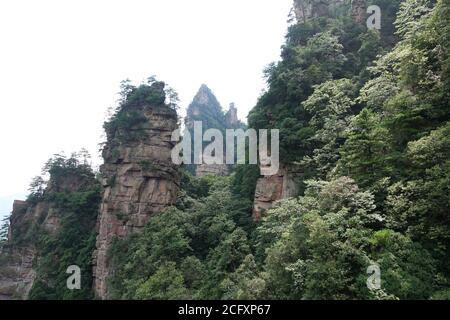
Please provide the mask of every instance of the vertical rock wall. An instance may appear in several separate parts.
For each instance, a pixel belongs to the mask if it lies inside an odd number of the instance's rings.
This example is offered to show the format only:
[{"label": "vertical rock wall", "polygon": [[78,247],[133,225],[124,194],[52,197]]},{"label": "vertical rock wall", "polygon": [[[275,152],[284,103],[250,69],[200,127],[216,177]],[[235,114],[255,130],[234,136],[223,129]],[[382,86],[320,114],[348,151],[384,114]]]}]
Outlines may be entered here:
[{"label": "vertical rock wall", "polygon": [[36,269],[40,256],[40,252],[37,241],[39,234],[43,232],[54,235],[60,230],[61,220],[64,214],[57,205],[48,199],[53,195],[60,192],[71,193],[82,190],[93,183],[93,177],[65,174],[57,179],[52,176],[45,191],[46,198],[33,203],[18,200],[14,201],[8,233],[8,241],[0,253],[0,299],[27,299],[35,281],[37,276]]},{"label": "vertical rock wall", "polygon": [[294,12],[298,23],[305,23],[307,19],[315,17],[324,17],[329,16],[339,5],[345,4],[346,0],[294,0]]},{"label": "vertical rock wall", "polygon": [[177,127],[177,113],[165,105],[156,106],[145,104],[133,108],[133,112],[137,112],[145,117],[145,121],[137,126],[130,128],[130,132],[136,133],[136,137],[121,143],[116,142],[119,131],[109,136],[103,154],[105,163],[101,169],[104,191],[98,223],[97,249],[94,255],[94,289],[98,298],[104,299],[108,298],[107,280],[111,270],[108,258],[108,251],[114,238],[122,239],[142,229],[154,213],[160,212],[176,202],[177,195],[179,188],[179,178],[176,169],[171,160],[171,151],[174,145],[171,141],[171,134]]},{"label": "vertical rock wall", "polygon": [[17,234],[18,229],[23,232],[28,231],[29,227],[42,212],[34,209],[26,202],[15,200],[12,213],[10,220],[10,225],[8,235],[8,243],[1,249],[0,256],[0,300],[4,300],[27,299],[36,277],[36,273],[33,267],[33,262],[38,254],[33,243],[26,243],[14,244],[13,235]]},{"label": "vertical rock wall", "polygon": [[366,19],[367,13],[366,14],[367,9],[366,0],[352,0],[351,5],[351,13],[354,20],[359,23],[363,23]]},{"label": "vertical rock wall", "polygon": [[263,213],[271,208],[276,201],[296,196],[298,191],[295,180],[299,173],[293,173],[291,169],[283,166],[276,175],[262,177],[258,179],[256,186],[253,213],[253,219],[256,221],[260,220]]}]

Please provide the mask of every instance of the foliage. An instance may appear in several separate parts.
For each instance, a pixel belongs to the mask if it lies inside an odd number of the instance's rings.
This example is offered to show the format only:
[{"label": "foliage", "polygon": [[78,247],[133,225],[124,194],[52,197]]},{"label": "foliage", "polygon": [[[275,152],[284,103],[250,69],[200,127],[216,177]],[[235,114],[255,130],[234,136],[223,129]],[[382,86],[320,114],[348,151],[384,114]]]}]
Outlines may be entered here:
[{"label": "foliage", "polygon": [[260,244],[266,243],[265,271],[267,276],[268,297],[291,299],[376,299],[375,293],[368,290],[365,283],[367,278],[366,269],[375,262],[381,266],[383,285],[381,289],[385,294],[405,299],[427,298],[432,293],[433,283],[434,261],[420,245],[412,243],[410,239],[392,231],[373,231],[382,227],[383,221],[374,204],[374,196],[367,192],[360,191],[356,184],[349,178],[340,178],[331,182],[311,181],[305,195],[298,200],[289,200],[280,204],[266,214],[261,225],[258,229]]},{"label": "foliage", "polygon": [[310,112],[312,116],[310,123],[314,128],[317,133],[310,139],[316,147],[312,157],[306,156],[303,164],[311,170],[317,170],[317,174],[323,177],[334,167],[339,159],[339,148],[344,142],[346,137],[345,135],[352,118],[352,109],[356,104],[355,99],[357,94],[354,84],[348,79],[334,80],[328,81],[316,87],[312,95],[303,104],[306,110]]},{"label": "foliage", "polygon": [[138,86],[132,85],[130,80],[125,80],[121,82],[121,90],[118,105],[109,119],[105,122],[103,126],[109,140],[119,143],[129,141],[133,141],[141,138],[142,131],[136,129],[142,128],[142,125],[148,121],[141,110],[147,106],[167,108],[176,111],[178,107],[179,98],[177,92],[172,88],[168,86],[163,82],[158,81],[153,77],[149,77],[146,82]]},{"label": "foliage", "polygon": [[9,217],[4,217],[0,223],[0,248],[6,243],[8,239],[9,221]]},{"label": "foliage", "polygon": [[260,168],[256,165],[238,165],[236,168],[232,177],[232,190],[234,194],[239,196],[244,199],[248,199],[249,201],[253,201],[254,197],[255,190],[258,178],[260,177]]},{"label": "foliage", "polygon": [[[181,170],[181,194],[177,205],[151,217],[143,232],[114,242],[108,255],[114,270],[108,281],[112,297],[120,299],[448,299],[450,284],[450,108],[450,3],[446,0],[373,0],[373,4],[381,6],[383,14],[383,28],[379,31],[369,30],[353,21],[343,10],[323,17],[312,17],[289,27],[280,61],[269,65],[264,72],[268,86],[249,115],[249,126],[256,129],[280,129],[280,155],[282,164],[298,166],[303,172],[300,183],[306,186],[297,197],[283,200],[264,213],[259,224],[250,219],[259,168],[251,165],[237,166],[230,177],[192,177],[188,167]],[[50,173],[50,181],[36,177],[30,188],[29,202],[48,201],[57,209],[62,218],[60,232],[53,235],[42,231],[37,224],[24,225],[19,241],[36,241],[44,256],[38,264],[38,280],[32,290],[31,298],[90,298],[88,289],[73,295],[63,290],[60,277],[69,262],[76,261],[83,269],[83,288],[90,288],[90,260],[95,238],[93,231],[99,198],[93,174],[85,161],[57,156],[49,162],[45,171]],[[136,87],[125,80],[116,114],[104,125],[108,136],[117,139],[137,139],[131,133],[145,121],[136,111],[147,104],[175,109],[178,98],[176,93],[151,77],[146,84]],[[190,120],[204,121],[204,128],[225,129],[225,116],[216,98],[204,85],[188,110]],[[66,176],[80,176],[92,181],[75,192],[56,187]],[[368,266],[380,268],[381,288],[368,288]],[[201,117],[195,110],[206,107]]]},{"label": "foliage", "polygon": [[[13,245],[34,246],[38,250],[39,259],[35,262],[36,278],[30,293],[29,299],[46,300],[62,299],[67,300],[92,298],[92,254],[95,247],[96,235],[95,228],[100,200],[100,187],[88,162],[89,156],[83,149],[80,153],[74,153],[68,158],[62,155],[56,155],[45,164],[42,175],[50,177],[48,183],[41,177],[35,178],[30,189],[31,194],[28,198],[32,210],[42,215],[35,221],[22,222],[20,228],[13,229]],[[68,290],[66,286],[67,275],[66,270],[70,265],[78,265],[81,269],[81,290]],[[58,222],[56,231],[49,230],[44,224],[49,215],[54,215]],[[49,210],[38,211],[37,207],[40,203]],[[48,185],[45,189],[42,185]]]},{"label": "foliage", "polygon": [[[375,1],[383,7],[383,30],[365,32],[337,17],[332,23],[313,18],[290,28],[281,62],[270,65],[266,72],[269,87],[249,116],[250,126],[281,128],[282,161],[301,163],[305,172],[304,178],[313,177],[304,195],[298,200],[289,200],[268,211],[257,231],[255,247],[256,264],[264,266],[255,279],[263,279],[268,298],[337,299],[374,298],[429,299],[437,290],[436,297],[444,297],[449,284],[449,269],[446,262],[449,258],[448,198],[449,172],[448,135],[448,65],[449,41],[441,35],[448,29],[449,6],[447,1],[406,0],[399,6],[400,1]],[[375,261],[382,269],[383,285],[381,291],[369,292],[365,285],[366,267]],[[322,49],[333,57],[339,57],[339,49],[346,59],[323,59]],[[317,60],[302,66],[302,62],[309,62],[307,52],[312,52]],[[398,9],[396,36],[389,24],[394,21]],[[345,175],[353,178],[357,184],[346,182]],[[361,193],[361,199],[351,198]],[[342,191],[351,190],[347,197]]]},{"label": "foliage", "polygon": [[40,176],[36,176],[32,181],[30,184],[28,191],[29,191],[29,196],[28,194],[27,201],[30,202],[35,203],[42,200],[44,196],[45,186],[46,188],[46,183],[44,179]]},{"label": "foliage", "polygon": [[[230,190],[229,178],[210,177],[206,195],[191,200],[190,206],[181,210],[174,207],[152,217],[141,235],[136,235],[124,240],[116,240],[110,254],[115,271],[114,276],[109,279],[110,287],[115,298],[164,299],[200,298],[205,299],[221,297],[223,291],[216,285],[237,270],[246,256],[250,253],[250,245],[247,233],[244,228],[248,228],[250,213],[240,206],[239,199],[235,199]],[[190,194],[197,196],[205,191],[200,180],[206,180],[188,176],[192,181],[190,187]],[[167,274],[175,275],[169,279],[165,278]],[[195,191],[195,186],[200,187]]]},{"label": "foliage", "polygon": [[354,118],[351,128],[348,133],[346,142],[341,149],[341,170],[344,175],[348,175],[354,178],[362,186],[366,187],[371,185],[384,176],[389,168],[388,160],[385,155],[389,152],[389,143],[389,136],[387,132],[384,128],[379,126],[380,119],[379,115],[367,109],[363,109],[359,115]]}]

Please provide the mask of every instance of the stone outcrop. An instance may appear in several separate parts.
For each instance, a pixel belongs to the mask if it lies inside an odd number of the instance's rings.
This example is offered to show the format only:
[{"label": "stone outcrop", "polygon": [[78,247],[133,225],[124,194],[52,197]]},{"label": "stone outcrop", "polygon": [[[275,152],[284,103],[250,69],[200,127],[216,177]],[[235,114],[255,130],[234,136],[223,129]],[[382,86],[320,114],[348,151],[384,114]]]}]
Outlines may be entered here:
[{"label": "stone outcrop", "polygon": [[61,192],[66,192],[70,193],[78,191],[93,183],[93,177],[64,174],[57,178],[51,177],[47,187],[45,190],[43,199],[32,203],[18,200],[14,201],[13,208],[10,218],[7,243],[2,248],[0,254],[0,299],[27,299],[35,281],[36,277],[36,267],[40,257],[36,241],[37,236],[36,232],[46,232],[50,234],[55,234],[60,229],[62,214],[57,206],[51,200],[45,200],[53,194]]},{"label": "stone outcrop", "polygon": [[295,172],[293,168],[282,167],[276,175],[268,176],[264,176],[258,179],[255,192],[253,215],[253,219],[256,221],[260,220],[262,214],[273,206],[274,202],[296,196],[298,192],[296,183],[296,179],[302,174],[299,172]]},{"label": "stone outcrop", "polygon": [[346,0],[294,0],[294,13],[298,23],[302,23],[306,22],[309,18],[320,17],[326,17],[330,15],[339,5],[345,4]]},{"label": "stone outcrop", "polygon": [[367,15],[366,11],[367,9],[367,5],[366,0],[294,0],[294,12],[296,19],[298,23],[305,23],[308,19],[316,17],[326,17],[332,15],[337,9],[343,5],[349,6],[351,4],[350,14],[356,22],[361,23],[365,22]]},{"label": "stone outcrop", "polygon": [[234,103],[231,103],[228,111],[225,116],[226,123],[229,128],[231,128],[236,125],[237,125],[239,121],[237,113],[237,108],[236,108]]},{"label": "stone outcrop", "polygon": [[367,7],[366,0],[352,0],[351,5],[351,14],[354,20],[359,23],[363,23],[366,19],[367,15],[366,10],[367,12]]},{"label": "stone outcrop", "polygon": [[201,164],[203,165],[198,165],[196,169],[196,176],[198,177],[202,177],[210,175],[215,176],[227,176],[229,173],[228,166],[225,164]]},{"label": "stone outcrop", "polygon": [[[104,190],[98,223],[97,249],[94,255],[94,289],[97,296],[102,299],[108,299],[107,279],[112,270],[108,258],[108,251],[115,238],[122,239],[133,233],[141,231],[152,215],[165,209],[176,202],[179,186],[179,178],[177,170],[171,160],[171,151],[175,144],[171,140],[171,134],[177,127],[177,113],[166,105],[154,105],[145,103],[133,107],[132,111],[144,117],[144,121],[137,125],[127,129],[127,133],[117,130],[108,134],[108,140],[103,152],[104,164],[101,168]],[[130,134],[135,133],[131,139],[117,143],[119,134]],[[164,86],[153,86],[153,90],[162,90]]]},{"label": "stone outcrop", "polygon": [[20,300],[27,299],[36,277],[36,272],[33,267],[33,263],[37,255],[36,249],[33,247],[24,247],[6,246],[0,250],[0,300],[14,300],[18,299]]},{"label": "stone outcrop", "polygon": [[36,276],[36,272],[33,268],[33,263],[37,255],[37,252],[34,243],[27,241],[20,243],[14,241],[14,237],[20,233],[24,233],[29,231],[30,227],[44,212],[43,207],[37,208],[31,207],[26,201],[14,201],[12,214],[10,218],[10,224],[8,232],[8,243],[0,250],[0,300],[4,300],[27,299],[34,282]]},{"label": "stone outcrop", "polygon": [[20,300],[27,299],[36,277],[35,263],[39,257],[37,248],[32,236],[34,226],[39,226],[44,230],[50,233],[56,233],[60,224],[60,219],[56,209],[51,206],[49,202],[43,201],[33,205],[23,201],[15,200],[13,207],[8,234],[8,241],[0,253],[0,299],[18,299]]}]

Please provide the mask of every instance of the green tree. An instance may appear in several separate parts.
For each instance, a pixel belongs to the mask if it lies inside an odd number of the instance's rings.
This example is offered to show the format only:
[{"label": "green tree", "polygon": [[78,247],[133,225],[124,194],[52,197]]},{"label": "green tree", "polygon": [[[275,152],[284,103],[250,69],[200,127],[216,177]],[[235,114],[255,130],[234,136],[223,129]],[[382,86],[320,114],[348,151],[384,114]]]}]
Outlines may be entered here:
[{"label": "green tree", "polygon": [[389,135],[386,129],[380,126],[380,117],[376,114],[368,109],[363,109],[359,115],[355,117],[345,143],[341,149],[341,158],[340,165],[342,173],[355,179],[361,186],[366,187],[371,185],[389,173],[389,164],[387,156],[389,152]]},{"label": "green tree", "polygon": [[316,129],[316,134],[311,139],[315,147],[312,157],[306,156],[304,160],[307,167],[311,170],[315,168],[319,176],[324,178],[329,171],[334,168],[339,158],[339,148],[344,143],[346,130],[350,124],[352,115],[352,109],[355,105],[355,99],[357,94],[355,86],[350,79],[342,79],[328,81],[316,87],[313,94],[303,104],[305,108],[311,113],[312,117],[310,123]]},{"label": "green tree", "polygon": [[9,217],[4,217],[0,223],[0,248],[6,243],[8,239],[9,223]]},{"label": "green tree", "polygon": [[33,178],[28,190],[29,194],[27,198],[27,201],[35,203],[36,202],[42,200],[44,196],[44,192],[46,187],[46,183],[44,179],[40,176],[35,176],[37,177]]},{"label": "green tree", "polygon": [[187,295],[187,290],[184,286],[184,281],[183,274],[176,269],[176,264],[172,262],[168,262],[160,266],[157,271],[146,281],[138,287],[135,296],[136,299],[144,300],[148,299],[165,300],[175,300],[186,299]]}]

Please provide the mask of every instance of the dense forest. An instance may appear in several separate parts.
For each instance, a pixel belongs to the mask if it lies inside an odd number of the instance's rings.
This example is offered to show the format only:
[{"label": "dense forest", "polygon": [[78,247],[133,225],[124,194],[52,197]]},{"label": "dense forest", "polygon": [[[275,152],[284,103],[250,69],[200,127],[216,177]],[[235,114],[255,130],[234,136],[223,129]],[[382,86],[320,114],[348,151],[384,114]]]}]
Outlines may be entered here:
[{"label": "dense forest", "polygon": [[[267,68],[266,76],[269,87],[249,116],[249,128],[279,128],[282,148],[281,160],[304,168],[303,191],[299,198],[283,200],[266,213],[257,225],[248,219],[253,193],[255,181],[254,167],[241,167],[229,178],[205,178],[185,177],[184,194],[177,207],[152,219],[143,234],[115,244],[117,272],[111,283],[117,298],[144,299],[190,298],[199,299],[424,299],[449,297],[450,219],[449,214],[450,104],[450,73],[449,39],[450,3],[446,1],[409,0],[405,1],[375,1],[395,24],[395,28],[384,28],[382,32],[368,30],[345,15],[315,18],[290,27],[282,54],[282,61]],[[367,267],[374,263],[381,267],[382,289],[371,291],[366,287]]]},{"label": "dense forest", "polygon": [[[188,167],[179,168],[180,190],[176,205],[152,216],[142,231],[114,241],[108,254],[114,271],[108,279],[110,299],[376,299],[450,299],[450,108],[450,0],[372,0],[382,9],[384,25],[381,30],[371,30],[351,17],[348,8],[290,24],[280,61],[269,65],[264,72],[268,87],[248,116],[248,127],[258,129],[280,129],[280,160],[286,168],[293,168],[302,174],[297,177],[299,195],[279,201],[256,222],[252,217],[253,203],[259,168],[253,165],[234,166],[229,176],[194,176]],[[43,254],[36,271],[38,275],[30,294],[30,299],[93,299],[91,263],[95,242],[95,223],[101,197],[100,180],[83,159],[87,155],[79,154],[68,158],[57,156],[46,165],[45,172],[52,181],[63,175],[82,175],[87,181],[75,192],[44,190],[41,180],[35,179],[30,190],[29,203],[44,199],[65,212],[61,231],[55,235],[41,233],[35,240]],[[138,116],[122,112],[140,99],[159,99],[162,105],[166,97],[155,95],[151,85],[124,86],[121,105],[114,116],[105,125],[106,132],[122,125],[123,133],[140,121]],[[86,270],[85,289],[74,294],[65,291],[65,266],[74,260]],[[369,266],[377,266],[381,272],[381,286],[374,289],[367,286]],[[15,239],[24,241],[38,232],[29,230]],[[224,114],[216,107],[220,120],[210,114],[211,121],[223,121]],[[165,96],[176,97],[171,89]],[[7,232],[4,228],[1,237],[5,238]]]}]

